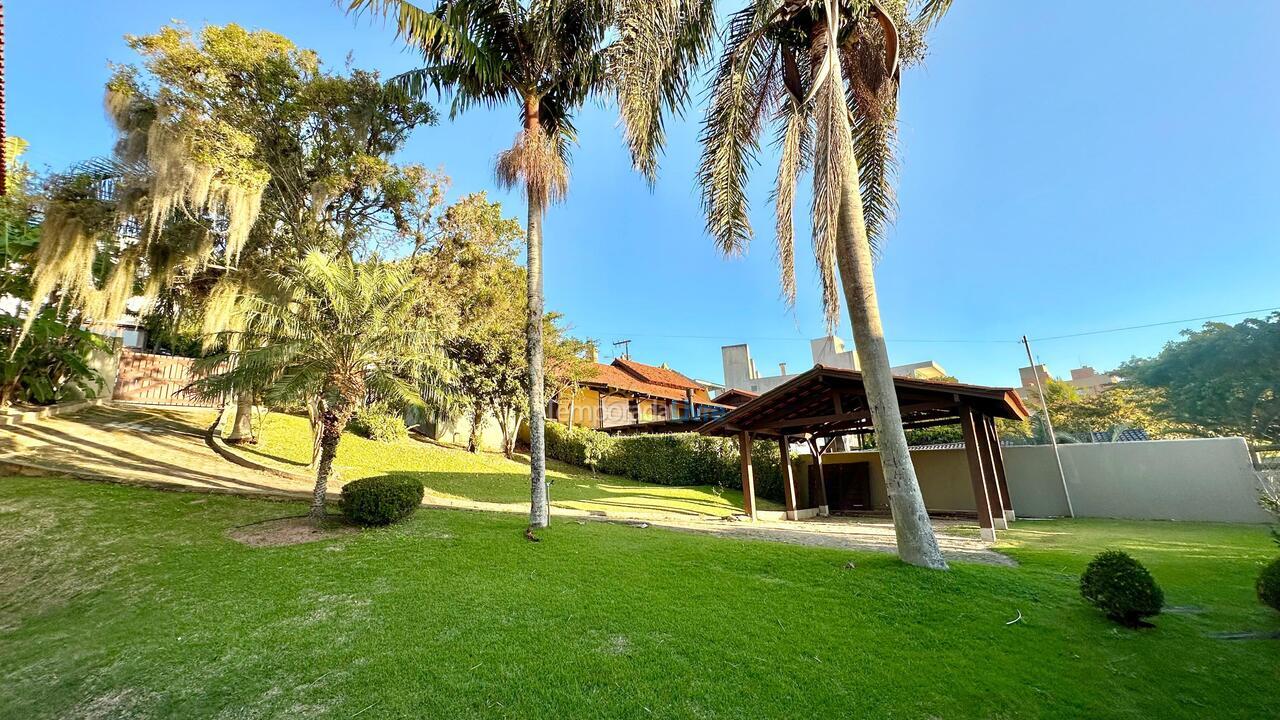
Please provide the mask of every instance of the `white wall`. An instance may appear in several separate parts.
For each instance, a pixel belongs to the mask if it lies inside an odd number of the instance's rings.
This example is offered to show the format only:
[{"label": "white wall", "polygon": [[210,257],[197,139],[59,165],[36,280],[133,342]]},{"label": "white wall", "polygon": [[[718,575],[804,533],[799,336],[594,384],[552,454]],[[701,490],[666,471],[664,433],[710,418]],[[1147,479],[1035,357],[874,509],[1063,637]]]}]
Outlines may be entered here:
[{"label": "white wall", "polygon": [[[1257,505],[1259,485],[1243,438],[1212,438],[1206,439],[1060,445],[1065,475],[1077,517],[1264,523],[1272,518]],[[1010,494],[1016,515],[1023,517],[1067,516],[1067,505],[1051,446],[1016,446],[1003,448]],[[974,503],[964,450],[916,450],[911,455],[928,509],[973,511]],[[874,450],[824,455],[824,463],[867,462],[871,464],[872,502],[879,507],[888,508],[877,454]],[[808,455],[798,455],[797,478],[804,477]]]}]

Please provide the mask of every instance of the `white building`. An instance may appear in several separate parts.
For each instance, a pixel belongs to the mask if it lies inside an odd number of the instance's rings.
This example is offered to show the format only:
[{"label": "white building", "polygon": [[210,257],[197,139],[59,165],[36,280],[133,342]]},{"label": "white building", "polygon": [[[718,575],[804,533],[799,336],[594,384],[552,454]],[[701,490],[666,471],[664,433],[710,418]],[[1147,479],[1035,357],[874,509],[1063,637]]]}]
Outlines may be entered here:
[{"label": "white building", "polygon": [[[799,373],[788,373],[786,363],[779,363],[779,374],[762,376],[757,369],[747,344],[722,346],[722,356],[725,387],[758,393],[767,391],[788,381]],[[851,349],[846,350],[843,340],[833,335],[810,340],[812,364],[845,369],[860,370],[859,362],[855,351]],[[947,375],[946,371],[933,360],[892,367],[893,375],[926,380],[943,378]]]}]

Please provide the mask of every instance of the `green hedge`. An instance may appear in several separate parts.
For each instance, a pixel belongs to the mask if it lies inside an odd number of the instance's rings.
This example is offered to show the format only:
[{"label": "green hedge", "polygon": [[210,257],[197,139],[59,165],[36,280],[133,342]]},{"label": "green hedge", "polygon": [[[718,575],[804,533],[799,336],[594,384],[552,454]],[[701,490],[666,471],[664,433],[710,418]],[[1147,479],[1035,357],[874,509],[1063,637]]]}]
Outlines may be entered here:
[{"label": "green hedge", "polygon": [[1256,588],[1259,599],[1264,603],[1276,610],[1280,611],[1280,558],[1277,558],[1264,568],[1257,581]]},{"label": "green hedge", "polygon": [[[708,437],[693,433],[612,436],[584,427],[569,428],[557,422],[548,422],[546,428],[546,456],[571,464],[648,483],[674,486],[713,485],[741,490],[738,447],[735,439]],[[753,467],[757,496],[779,501],[783,500],[778,443],[769,441],[755,441],[752,451]]]}]

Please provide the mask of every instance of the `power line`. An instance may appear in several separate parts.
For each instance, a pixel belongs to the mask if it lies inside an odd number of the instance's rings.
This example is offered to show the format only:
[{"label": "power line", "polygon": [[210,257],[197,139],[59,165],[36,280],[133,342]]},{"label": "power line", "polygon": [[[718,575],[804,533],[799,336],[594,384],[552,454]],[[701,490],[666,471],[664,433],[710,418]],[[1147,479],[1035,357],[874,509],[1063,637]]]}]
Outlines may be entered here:
[{"label": "power line", "polygon": [[[1122,327],[1102,329],[1050,336],[1035,337],[1030,339],[1038,342],[1074,338],[1201,321],[1267,312],[1280,311],[1280,307],[1268,307],[1206,316],[1156,322]],[[791,342],[809,339],[799,336],[789,337],[767,336],[671,334],[623,331],[602,333],[604,335],[641,337],[671,339],[708,340],[767,341]],[[902,344],[1023,344],[1022,339],[904,339],[886,338],[887,342]]]},{"label": "power line", "polygon": [[1045,341],[1103,334],[1184,323],[1193,322],[1265,312],[1280,311],[1280,307],[1270,307],[1215,315],[1166,321],[1130,326],[1043,337],[1031,338],[1036,341]]}]

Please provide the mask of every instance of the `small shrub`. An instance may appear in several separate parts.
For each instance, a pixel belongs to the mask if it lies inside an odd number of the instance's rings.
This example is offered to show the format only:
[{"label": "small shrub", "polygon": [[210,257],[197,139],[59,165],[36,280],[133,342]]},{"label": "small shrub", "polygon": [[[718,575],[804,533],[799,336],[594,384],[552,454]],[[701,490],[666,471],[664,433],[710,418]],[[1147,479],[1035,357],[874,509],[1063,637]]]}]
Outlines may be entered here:
[{"label": "small shrub", "polygon": [[1126,553],[1118,550],[1107,550],[1097,555],[1088,565],[1081,578],[1080,589],[1083,597],[1101,610],[1110,618],[1126,626],[1135,627],[1143,625],[1143,618],[1159,614],[1164,602],[1163,592],[1144,566]]},{"label": "small shrub", "polygon": [[1276,610],[1280,611],[1280,558],[1277,558],[1264,568],[1257,581],[1256,587],[1259,599],[1265,604]]},{"label": "small shrub", "polygon": [[340,507],[345,516],[356,524],[374,526],[388,525],[409,516],[418,508],[424,496],[424,487],[421,482],[415,479],[400,477],[376,477],[356,480],[348,484],[342,489]]},{"label": "small shrub", "polygon": [[380,442],[391,443],[408,439],[408,430],[403,418],[399,413],[391,411],[388,407],[379,403],[375,403],[358,409],[349,424],[348,429],[360,436]]}]

